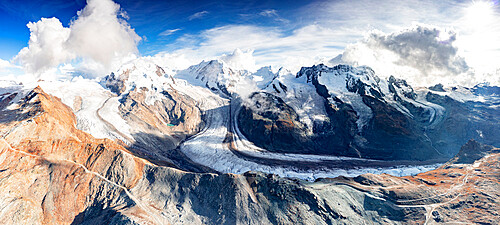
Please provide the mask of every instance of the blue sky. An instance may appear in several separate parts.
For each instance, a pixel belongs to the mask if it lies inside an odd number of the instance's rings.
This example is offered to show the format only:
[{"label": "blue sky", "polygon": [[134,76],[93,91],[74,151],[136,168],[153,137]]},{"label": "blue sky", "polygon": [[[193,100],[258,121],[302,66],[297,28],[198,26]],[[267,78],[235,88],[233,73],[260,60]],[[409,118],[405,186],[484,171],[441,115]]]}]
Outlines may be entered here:
[{"label": "blue sky", "polygon": [[[235,1],[228,0],[224,1],[144,1],[139,2],[131,1],[117,1],[129,15],[130,19],[129,22],[139,35],[147,37],[139,46],[140,50],[145,54],[155,53],[162,49],[163,45],[170,43],[184,34],[195,34],[201,31],[215,27],[231,24],[250,24],[262,26],[271,26],[288,25],[277,19],[283,16],[277,14],[276,9],[279,9],[280,14],[286,14],[290,15],[308,3],[308,1],[293,0],[283,1]],[[292,19],[297,21],[301,18],[287,18],[287,20]],[[265,12],[272,13],[267,16]],[[272,14],[276,11],[276,15]]]},{"label": "blue sky", "polygon": [[58,17],[67,25],[71,19],[76,15],[76,12],[85,6],[85,1],[43,1],[39,0],[31,1],[22,1],[22,2],[11,0],[0,0],[0,7],[0,35],[0,58],[9,59],[15,56],[23,47],[27,46],[30,33],[26,25],[29,21],[37,21],[42,17]]},{"label": "blue sky", "polygon": [[[287,26],[289,30],[303,19],[298,13],[301,8],[311,3],[302,0],[272,1],[233,1],[229,0],[223,1],[157,1],[153,0],[137,1],[116,0],[128,17],[128,22],[143,39],[138,46],[141,53],[147,55],[154,54],[165,49],[165,45],[172,42],[184,34],[195,34],[203,30],[230,24],[249,24],[263,26]],[[30,22],[35,22],[43,18],[57,17],[62,22],[64,26],[68,26],[71,20],[75,18],[77,12],[86,6],[85,0],[66,1],[58,0],[41,0],[23,1],[21,5],[19,1],[9,0],[1,0],[0,5],[0,50],[0,58],[9,59],[15,56],[23,47],[27,46],[30,34],[26,24]],[[293,20],[293,24],[287,22]]]},{"label": "blue sky", "polygon": [[[446,1],[420,0],[382,0],[378,1],[364,0],[353,1],[347,0],[227,1],[176,1],[76,0],[72,1],[54,0],[34,0],[30,1],[0,0],[0,76],[24,73],[61,73],[62,69],[102,75],[111,71],[132,56],[160,56],[172,61],[182,58],[189,64],[230,54],[236,49],[240,49],[251,57],[242,58],[255,61],[256,66],[284,66],[293,70],[331,59],[342,53],[342,61],[358,65],[369,65],[385,74],[422,74],[430,80],[451,75],[465,74],[478,80],[491,79],[500,84],[500,71],[496,62],[500,61],[500,9],[498,0],[468,0]],[[431,69],[420,69],[426,65],[432,65]],[[30,28],[33,40],[30,42]],[[383,68],[397,68],[388,71]]]}]

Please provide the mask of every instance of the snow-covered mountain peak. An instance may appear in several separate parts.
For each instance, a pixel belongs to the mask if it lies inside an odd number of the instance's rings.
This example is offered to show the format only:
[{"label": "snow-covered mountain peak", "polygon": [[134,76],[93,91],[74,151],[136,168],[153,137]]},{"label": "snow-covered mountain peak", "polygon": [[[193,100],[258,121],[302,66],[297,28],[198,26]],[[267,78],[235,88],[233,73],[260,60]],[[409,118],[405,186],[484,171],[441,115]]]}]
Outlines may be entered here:
[{"label": "snow-covered mountain peak", "polygon": [[174,78],[185,80],[194,85],[206,87],[215,92],[218,92],[224,95],[230,95],[233,93],[238,93],[243,89],[251,89],[256,91],[264,88],[271,83],[276,76],[273,72],[270,66],[260,68],[255,73],[248,70],[235,67],[221,59],[214,59],[216,60],[205,61],[181,71],[178,71]]},{"label": "snow-covered mountain peak", "polygon": [[353,66],[340,64],[333,67],[329,67],[323,64],[319,64],[311,67],[304,67],[297,73],[296,77],[299,78],[305,76],[308,83],[312,83],[315,86],[319,84],[328,86],[328,90],[341,94],[346,91],[363,95],[370,95],[380,97],[381,95],[381,91],[379,87],[380,79],[371,68],[366,66],[354,67]]},{"label": "snow-covered mountain peak", "polygon": [[280,67],[277,72],[277,74],[276,72],[277,76],[285,75],[286,74],[290,74],[292,73],[291,70],[288,69],[284,67]]},{"label": "snow-covered mountain peak", "polygon": [[[391,75],[387,80],[388,90],[390,94],[391,92],[394,96],[394,100],[399,101],[398,98],[405,97],[409,99],[415,100],[417,97],[417,95],[414,90],[406,81],[406,80],[395,78],[395,77]],[[385,90],[385,94],[389,94]]]},{"label": "snow-covered mountain peak", "polygon": [[102,85],[108,88],[113,92],[119,95],[126,92],[129,92],[137,88],[146,88],[150,90],[163,90],[167,85],[174,82],[172,78],[169,74],[174,73],[170,69],[161,67],[149,60],[145,59],[138,59],[123,65],[115,74],[114,72],[104,78],[101,82]]},{"label": "snow-covered mountain peak", "polygon": [[436,85],[428,88],[427,90],[432,93],[443,96],[447,96],[459,102],[496,102],[500,101],[500,87],[496,86],[490,86],[487,84],[481,83],[483,84],[478,84],[473,87],[455,86],[450,87],[441,85]]},{"label": "snow-covered mountain peak", "polygon": [[230,95],[230,91],[227,89],[231,87],[236,83],[244,78],[244,76],[248,76],[250,72],[243,70],[237,70],[232,68],[228,66],[222,60],[216,59],[217,60],[203,61],[197,65],[193,65],[186,69],[178,72],[175,76],[177,78],[189,81],[189,83],[199,86],[204,86],[214,91],[221,91],[223,94]]}]

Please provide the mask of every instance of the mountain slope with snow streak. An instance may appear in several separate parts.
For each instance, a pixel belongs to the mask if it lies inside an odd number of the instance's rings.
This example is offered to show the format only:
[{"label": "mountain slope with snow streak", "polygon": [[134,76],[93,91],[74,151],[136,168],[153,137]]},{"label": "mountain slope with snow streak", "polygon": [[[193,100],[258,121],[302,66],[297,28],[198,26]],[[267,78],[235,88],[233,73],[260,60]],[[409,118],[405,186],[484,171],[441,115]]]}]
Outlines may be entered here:
[{"label": "mountain slope with snow streak", "polygon": [[[329,67],[321,64],[311,67],[303,67],[296,76],[282,71],[264,91],[282,99],[286,105],[270,100],[264,104],[268,109],[259,108],[263,103],[249,101],[245,106],[242,131],[246,137],[260,147],[272,151],[294,153],[320,154],[380,159],[410,159],[425,160],[429,158],[439,158],[445,160],[455,154],[460,145],[468,138],[484,140],[489,144],[498,144],[498,135],[489,131],[500,128],[500,124],[489,119],[498,115],[498,94],[494,86],[482,89],[480,85],[473,88],[455,87],[440,91],[433,87],[413,89],[406,81],[391,76],[385,80],[380,78],[369,67],[355,67],[344,65]],[[297,137],[306,137],[302,142],[285,148],[290,135]],[[284,112],[278,113],[277,109],[289,106],[293,109],[292,113]],[[307,126],[307,131],[301,131],[301,122]],[[460,131],[447,128],[453,126],[460,126]],[[263,142],[261,133],[268,138],[267,142]],[[481,112],[483,117],[475,117],[476,112]],[[293,113],[299,115],[299,119],[294,119]],[[488,131],[487,135],[476,126]]]}]

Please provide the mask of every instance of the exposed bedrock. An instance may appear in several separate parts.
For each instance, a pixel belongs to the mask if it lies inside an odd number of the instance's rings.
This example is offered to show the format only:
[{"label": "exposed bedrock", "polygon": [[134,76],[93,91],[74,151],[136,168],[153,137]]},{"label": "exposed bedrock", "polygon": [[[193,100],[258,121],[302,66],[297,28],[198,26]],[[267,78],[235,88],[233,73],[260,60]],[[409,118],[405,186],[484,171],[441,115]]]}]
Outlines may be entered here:
[{"label": "exposed bedrock", "polygon": [[113,73],[107,76],[102,83],[107,88],[119,96],[119,104],[117,109],[121,117],[126,121],[130,128],[130,132],[133,139],[129,141],[129,149],[140,156],[161,164],[173,166],[183,169],[195,171],[211,171],[206,168],[197,166],[190,162],[184,162],[188,159],[176,150],[181,142],[200,131],[204,127],[204,123],[202,119],[202,111],[198,108],[198,104],[195,100],[188,96],[179,92],[171,86],[172,78],[165,74],[165,70],[155,64],[150,71],[134,67],[125,70],[118,76]]},{"label": "exposed bedrock", "polygon": [[[442,86],[421,89],[417,92],[403,80],[391,76],[386,80],[379,79],[370,68],[341,65],[330,67],[323,65],[302,68],[296,77],[303,80],[304,84],[294,84],[290,87],[286,87],[287,83],[278,82],[281,88],[275,85],[273,93],[261,92],[254,93],[243,105],[238,118],[239,128],[246,137],[256,145],[270,151],[285,153],[323,154],[389,160],[421,160],[438,159],[445,161],[453,156],[466,140],[473,138],[492,145],[499,145],[500,135],[497,131],[500,129],[498,100],[495,100],[499,94],[496,87],[477,86],[471,89],[464,88],[460,90],[452,89],[445,93]],[[324,107],[323,119],[316,120],[308,128],[297,112],[304,110],[296,106],[297,91],[286,94],[297,85],[311,85],[317,93],[310,93],[311,99],[316,95],[322,99]],[[452,98],[447,95],[461,96],[468,93],[479,100],[462,100],[458,97]],[[292,101],[294,106],[287,103]]]}]

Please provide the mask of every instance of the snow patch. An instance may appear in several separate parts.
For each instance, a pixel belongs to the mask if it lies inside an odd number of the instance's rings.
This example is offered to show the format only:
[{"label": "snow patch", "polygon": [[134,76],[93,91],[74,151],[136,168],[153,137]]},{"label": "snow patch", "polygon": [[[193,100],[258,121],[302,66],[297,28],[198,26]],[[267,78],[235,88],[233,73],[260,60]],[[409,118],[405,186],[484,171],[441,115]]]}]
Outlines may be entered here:
[{"label": "snow patch", "polygon": [[[372,112],[370,108],[364,103],[360,93],[352,92],[347,89],[347,85],[351,82],[356,80],[360,80],[366,84],[372,84],[376,81],[370,79],[366,76],[360,75],[357,70],[353,68],[355,70],[341,71],[335,70],[331,72],[322,73],[318,78],[318,82],[326,86],[328,90],[331,95],[336,97],[345,103],[350,104],[357,113],[359,117],[357,121],[358,131],[361,132],[363,128],[369,121],[372,117]],[[331,104],[338,105],[335,101],[330,100]]]},{"label": "snow patch", "polygon": [[305,77],[296,78],[291,72],[281,68],[276,77],[270,85],[264,90],[279,97],[284,100],[285,103],[294,109],[294,111],[299,115],[299,120],[307,126],[308,130],[312,133],[313,126],[315,122],[322,122],[327,120],[326,111],[324,107],[324,99],[318,95],[314,87],[311,83],[307,83]]}]

